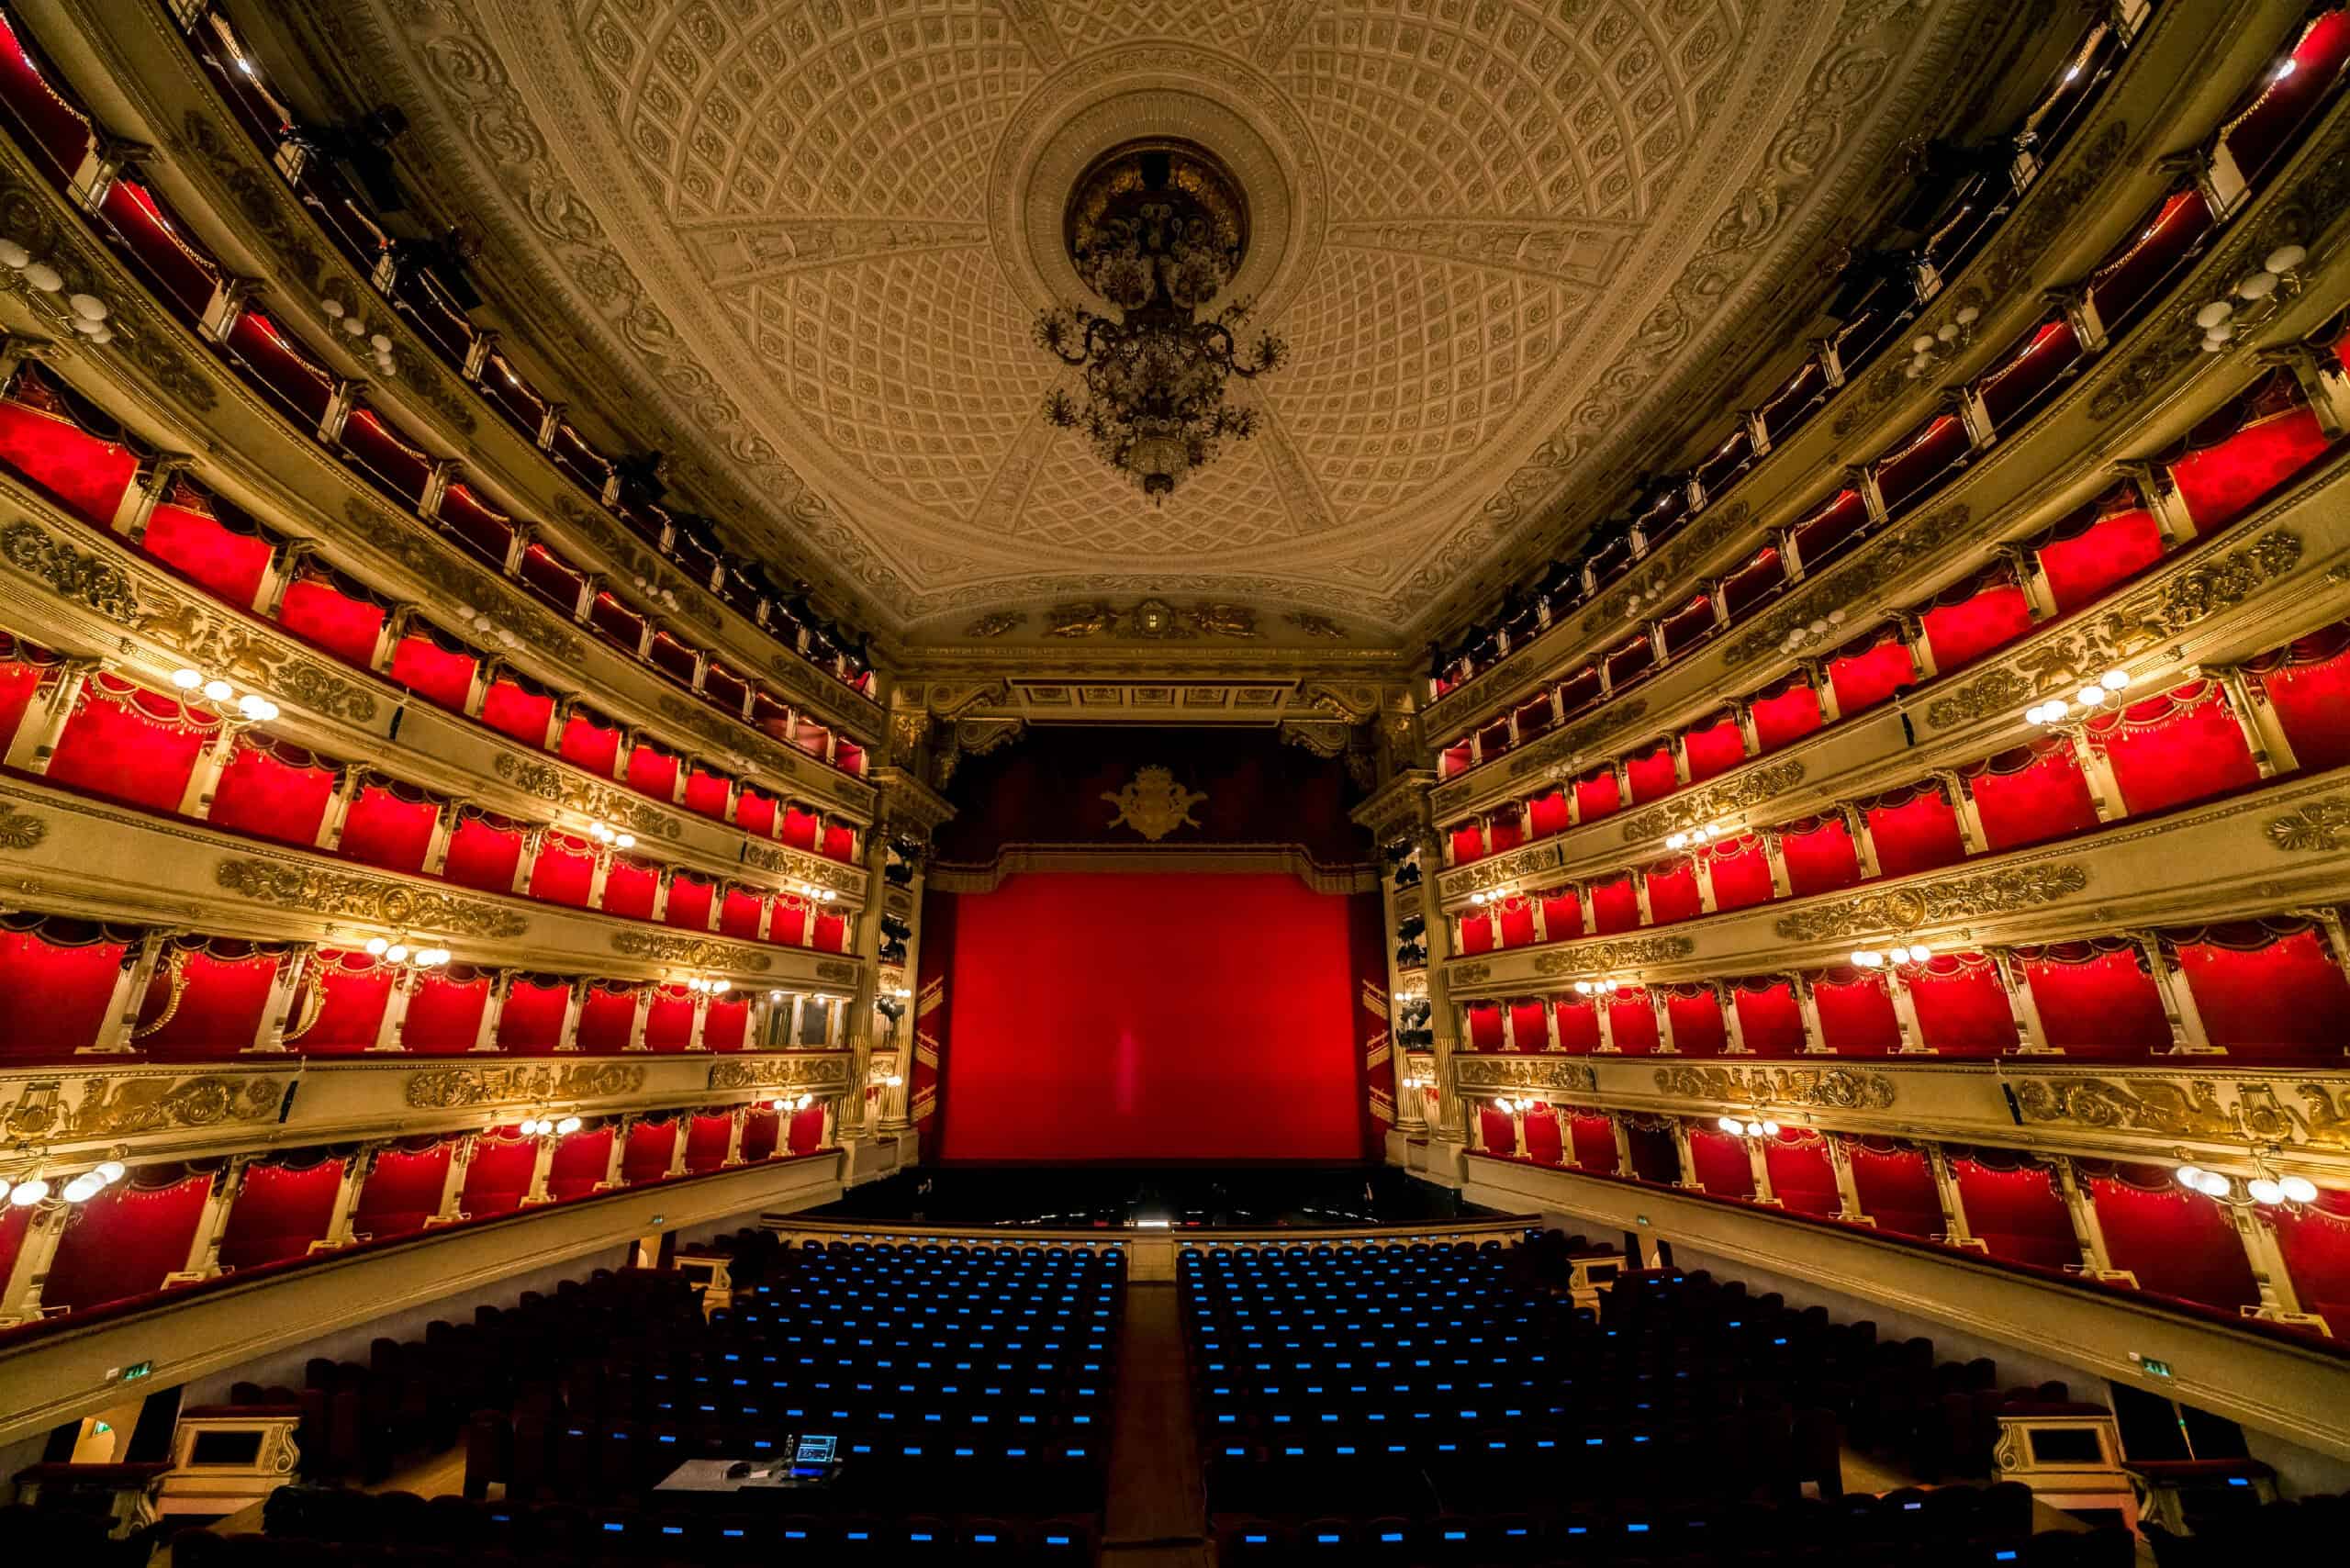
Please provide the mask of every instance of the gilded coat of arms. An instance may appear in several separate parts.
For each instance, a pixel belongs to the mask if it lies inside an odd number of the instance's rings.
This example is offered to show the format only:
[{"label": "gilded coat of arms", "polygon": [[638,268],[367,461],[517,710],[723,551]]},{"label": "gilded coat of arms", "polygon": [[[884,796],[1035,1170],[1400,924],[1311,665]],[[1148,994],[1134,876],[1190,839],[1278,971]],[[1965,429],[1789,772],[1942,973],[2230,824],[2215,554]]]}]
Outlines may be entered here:
[{"label": "gilded coat of arms", "polygon": [[1191,815],[1193,807],[1208,799],[1204,792],[1187,790],[1177,784],[1169,767],[1156,766],[1142,767],[1123,789],[1115,792],[1102,792],[1100,798],[1118,808],[1109,826],[1129,825],[1154,843],[1179,827],[1202,825]]}]

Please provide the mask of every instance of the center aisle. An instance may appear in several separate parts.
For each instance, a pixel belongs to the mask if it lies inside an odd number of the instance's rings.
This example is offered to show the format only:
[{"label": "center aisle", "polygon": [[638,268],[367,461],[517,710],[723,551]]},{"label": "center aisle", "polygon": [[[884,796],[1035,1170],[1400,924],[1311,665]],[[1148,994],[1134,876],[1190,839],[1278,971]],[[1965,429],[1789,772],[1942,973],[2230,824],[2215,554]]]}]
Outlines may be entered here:
[{"label": "center aisle", "polygon": [[1195,1441],[1192,1394],[1185,1359],[1177,1288],[1173,1283],[1130,1283],[1127,1292],[1105,1509],[1103,1562],[1203,1565],[1208,1562],[1202,1465]]}]

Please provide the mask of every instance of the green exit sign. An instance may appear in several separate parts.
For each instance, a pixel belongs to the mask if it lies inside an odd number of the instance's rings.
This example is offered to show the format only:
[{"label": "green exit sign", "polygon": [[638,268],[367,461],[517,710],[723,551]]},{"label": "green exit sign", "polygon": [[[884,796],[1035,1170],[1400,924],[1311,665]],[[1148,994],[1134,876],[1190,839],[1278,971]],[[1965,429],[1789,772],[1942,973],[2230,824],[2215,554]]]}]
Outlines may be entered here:
[{"label": "green exit sign", "polygon": [[2142,1369],[2150,1376],[2166,1379],[2173,1377],[2173,1370],[2167,1361],[2152,1358],[2143,1358],[2138,1359]]},{"label": "green exit sign", "polygon": [[651,1215],[650,1222],[654,1226],[662,1226],[665,1223],[665,1215],[656,1213]]},{"label": "green exit sign", "polygon": [[119,1381],[126,1383],[140,1380],[150,1376],[152,1371],[152,1361],[142,1361],[129,1365],[121,1369],[119,1375]]}]

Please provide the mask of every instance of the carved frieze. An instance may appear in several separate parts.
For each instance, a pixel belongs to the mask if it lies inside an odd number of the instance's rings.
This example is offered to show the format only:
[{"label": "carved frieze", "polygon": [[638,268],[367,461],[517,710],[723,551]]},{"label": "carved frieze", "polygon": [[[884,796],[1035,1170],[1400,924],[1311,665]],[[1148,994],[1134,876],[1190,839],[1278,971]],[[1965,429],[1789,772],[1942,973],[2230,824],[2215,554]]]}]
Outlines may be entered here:
[{"label": "carved frieze", "polygon": [[1596,1070],[1588,1063],[1553,1056],[1458,1055],[1451,1060],[1455,1085],[1461,1090],[1544,1090],[1589,1092],[1596,1090]]},{"label": "carved frieze", "polygon": [[138,595],[130,577],[93,552],[81,550],[34,521],[20,519],[0,531],[0,560],[45,586],[54,595],[126,625],[139,613]]},{"label": "carved frieze", "polygon": [[1679,1064],[1657,1068],[1653,1080],[1662,1093],[1728,1103],[1785,1104],[1837,1110],[1874,1111],[1891,1108],[1897,1098],[1896,1083],[1885,1075],[1839,1068],[1720,1068]]},{"label": "carved frieze", "polygon": [[0,1116],[0,1127],[11,1140],[27,1143],[82,1140],[275,1120],[286,1084],[278,1077],[141,1075],[104,1075],[28,1081],[15,1102]]},{"label": "carved frieze", "polygon": [[698,969],[717,969],[759,973],[772,969],[771,957],[754,947],[707,938],[630,930],[614,933],[610,940],[612,950],[620,955]]},{"label": "carved frieze", "polygon": [[603,1061],[557,1065],[543,1061],[506,1066],[437,1070],[408,1074],[403,1101],[411,1109],[442,1110],[489,1104],[608,1098],[640,1092],[645,1083],[646,1069],[641,1064]]},{"label": "carved frieze", "polygon": [[1921,562],[1963,540],[1972,513],[1966,503],[1956,503],[1915,519],[1863,549],[1848,565],[1832,571],[1764,616],[1722,652],[1724,666],[1731,669],[1773,653],[1783,645],[1791,633],[1822,620],[1844,621]]},{"label": "carved frieze", "polygon": [[866,883],[865,874],[856,866],[805,854],[785,846],[755,843],[744,846],[743,863],[759,869],[828,887],[848,895],[862,896]]},{"label": "carved frieze", "polygon": [[1547,840],[1443,873],[1440,881],[1441,893],[1447,901],[1469,892],[1498,887],[1557,867],[1561,859],[1560,846],[1555,840]]},{"label": "carved frieze", "polygon": [[1663,837],[1674,832],[1719,820],[1727,815],[1754,807],[1793,788],[1804,778],[1807,767],[1800,759],[1791,759],[1742,772],[1729,779],[1667,801],[1626,821],[1619,831],[1627,843]]},{"label": "carved frieze", "polygon": [[815,969],[818,980],[837,984],[855,985],[859,981],[861,974],[860,967],[856,963],[830,960],[818,963]]},{"label": "carved frieze", "polygon": [[522,936],[531,927],[525,915],[487,902],[408,885],[393,879],[260,859],[230,858],[215,868],[215,881],[222,890],[291,911],[459,936],[504,939]]},{"label": "carved frieze", "polygon": [[1598,716],[1540,740],[1509,756],[1506,772],[1513,781],[1556,767],[1572,767],[1575,759],[1606,735],[1643,717],[1649,707],[1648,698],[1642,697],[1607,703]]},{"label": "carved frieze", "polygon": [[576,666],[586,654],[586,644],[561,620],[490,574],[469,566],[453,553],[452,548],[422,532],[416,523],[353,496],[346,502],[345,514],[370,544],[397,562],[434,591],[426,605],[427,613],[448,613],[464,617],[448,628],[454,633],[486,633],[501,642],[510,641],[566,666]]},{"label": "carved frieze", "polygon": [[20,850],[32,848],[45,840],[49,830],[46,820],[20,810],[12,804],[0,801],[0,849]]},{"label": "carved frieze", "polygon": [[2208,618],[2236,606],[2298,567],[2305,550],[2300,537],[2287,528],[2276,528],[2245,545],[2185,570],[2052,638],[2033,644],[2019,655],[1927,705],[1924,718],[1929,728],[1940,729],[2018,711],[2049,693],[2066,691],[2154,648],[2171,643]]},{"label": "carved frieze", "polygon": [[[2017,1103],[2025,1123],[2188,1139],[2256,1143],[2328,1150],[2350,1150],[2350,1085],[2320,1080],[2231,1079],[2118,1072],[2101,1075],[2033,1077],[2015,1082]],[[2301,1102],[2297,1107],[2286,1097],[2288,1092]]]},{"label": "carved frieze", "polygon": [[529,794],[624,828],[643,838],[678,839],[684,832],[679,820],[650,804],[641,796],[584,778],[572,769],[554,762],[501,752],[493,763],[496,774]]},{"label": "carved frieze", "polygon": [[1694,953],[1695,944],[1690,937],[1660,935],[1625,938],[1592,944],[1580,944],[1569,948],[1538,954],[1534,965],[1537,973],[1547,976],[1569,976],[1620,972],[1685,958]]},{"label": "carved frieze", "polygon": [[2085,868],[2068,865],[2030,865],[1857,895],[1785,915],[1774,922],[1774,932],[1789,942],[1813,942],[1908,931],[1957,920],[2007,914],[2063,899],[2084,890],[2089,879]]},{"label": "carved frieze", "polygon": [[1466,986],[1480,984],[1491,979],[1492,968],[1489,963],[1479,961],[1453,966],[1448,979],[1451,984]]},{"label": "carved frieze", "polygon": [[[2307,802],[2288,813],[2267,819],[2263,827],[2274,848],[2286,853],[2334,853],[2350,847],[2350,795],[2334,795]],[[0,822],[0,831],[5,831],[5,823]]]},{"label": "carved frieze", "polygon": [[711,1062],[708,1086],[713,1091],[743,1089],[843,1088],[848,1083],[850,1061],[847,1052],[815,1055],[762,1056],[722,1059]]}]

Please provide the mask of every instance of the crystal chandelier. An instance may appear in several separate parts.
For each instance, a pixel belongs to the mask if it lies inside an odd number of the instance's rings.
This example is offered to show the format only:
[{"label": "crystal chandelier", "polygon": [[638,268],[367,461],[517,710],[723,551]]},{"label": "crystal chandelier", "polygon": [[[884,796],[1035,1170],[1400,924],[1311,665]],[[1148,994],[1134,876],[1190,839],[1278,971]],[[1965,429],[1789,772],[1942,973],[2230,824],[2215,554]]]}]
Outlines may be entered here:
[{"label": "crystal chandelier", "polygon": [[1184,144],[1129,144],[1105,155],[1078,182],[1065,229],[1069,253],[1080,279],[1122,312],[1115,320],[1073,306],[1040,312],[1035,333],[1042,346],[1083,373],[1081,395],[1057,388],[1045,399],[1045,417],[1058,428],[1083,430],[1102,459],[1128,476],[1157,503],[1189,473],[1214,458],[1225,440],[1245,440],[1255,431],[1256,411],[1224,401],[1230,376],[1252,379],[1280,364],[1285,345],[1268,333],[1242,346],[1249,303],[1239,300],[1203,319],[1199,312],[1225,288],[1237,270],[1247,241],[1246,209],[1236,183],[1207,153]]}]

